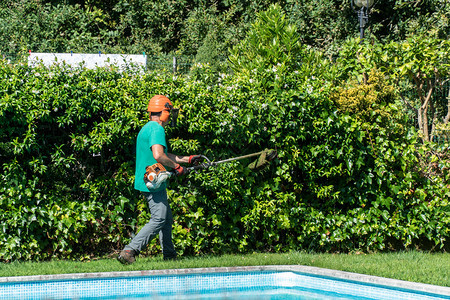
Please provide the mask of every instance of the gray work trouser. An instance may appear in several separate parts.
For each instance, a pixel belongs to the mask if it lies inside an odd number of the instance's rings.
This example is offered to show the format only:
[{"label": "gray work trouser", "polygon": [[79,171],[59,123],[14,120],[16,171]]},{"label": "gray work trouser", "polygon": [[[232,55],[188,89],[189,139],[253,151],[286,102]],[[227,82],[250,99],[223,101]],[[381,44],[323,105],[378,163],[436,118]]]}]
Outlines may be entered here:
[{"label": "gray work trouser", "polygon": [[147,246],[148,242],[159,234],[160,243],[162,248],[163,255],[165,259],[175,258],[177,254],[174,248],[172,240],[172,230],[173,218],[170,206],[168,202],[166,189],[161,191],[152,193],[148,192],[143,192],[148,204],[150,210],[151,216],[149,221],[138,233],[127,246],[125,246],[124,250],[134,250],[138,253]]}]

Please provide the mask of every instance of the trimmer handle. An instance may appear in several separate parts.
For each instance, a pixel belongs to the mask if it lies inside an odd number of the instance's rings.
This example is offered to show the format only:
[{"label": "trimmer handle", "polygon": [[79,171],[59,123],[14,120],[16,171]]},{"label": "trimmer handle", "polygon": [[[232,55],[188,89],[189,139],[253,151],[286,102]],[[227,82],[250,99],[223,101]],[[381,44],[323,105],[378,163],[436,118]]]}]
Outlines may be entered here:
[{"label": "trimmer handle", "polygon": [[185,168],[188,174],[189,172],[201,169],[206,169],[214,165],[215,164],[211,162],[209,158],[203,155],[200,156],[206,161],[197,165]]}]

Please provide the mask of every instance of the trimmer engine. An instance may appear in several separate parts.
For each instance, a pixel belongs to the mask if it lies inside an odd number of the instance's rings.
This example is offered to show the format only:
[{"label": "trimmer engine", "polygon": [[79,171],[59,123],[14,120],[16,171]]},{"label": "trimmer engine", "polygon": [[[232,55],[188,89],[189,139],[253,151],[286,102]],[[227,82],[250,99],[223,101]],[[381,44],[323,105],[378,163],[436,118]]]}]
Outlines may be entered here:
[{"label": "trimmer engine", "polygon": [[144,181],[148,189],[156,189],[160,187],[162,183],[164,183],[167,179],[173,175],[173,173],[166,170],[162,164],[160,163],[156,163],[156,164],[149,166],[146,167],[146,172],[144,175]]}]

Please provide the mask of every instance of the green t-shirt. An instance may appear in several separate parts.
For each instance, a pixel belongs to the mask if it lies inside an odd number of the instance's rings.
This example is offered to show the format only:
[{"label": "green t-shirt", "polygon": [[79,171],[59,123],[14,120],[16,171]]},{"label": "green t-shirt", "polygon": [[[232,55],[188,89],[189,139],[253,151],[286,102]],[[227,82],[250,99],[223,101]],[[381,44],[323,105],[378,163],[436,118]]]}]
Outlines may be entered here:
[{"label": "green t-shirt", "polygon": [[153,164],[158,163],[153,156],[153,151],[152,153],[151,147],[156,144],[162,145],[164,148],[164,152],[167,153],[167,147],[164,128],[156,122],[150,120],[140,131],[137,137],[136,154],[136,164],[135,177],[134,188],[140,191],[147,192],[151,191],[152,192],[160,191],[166,189],[166,183],[163,183],[159,188],[154,190],[150,190],[147,188],[143,179],[146,171],[146,167]]}]

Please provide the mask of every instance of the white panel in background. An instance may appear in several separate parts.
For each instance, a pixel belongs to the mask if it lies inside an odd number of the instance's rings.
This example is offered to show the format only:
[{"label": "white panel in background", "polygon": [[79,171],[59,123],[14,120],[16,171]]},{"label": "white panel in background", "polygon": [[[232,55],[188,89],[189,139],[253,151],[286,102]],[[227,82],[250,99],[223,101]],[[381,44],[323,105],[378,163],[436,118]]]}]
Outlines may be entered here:
[{"label": "white panel in background", "polygon": [[41,63],[46,66],[50,66],[54,64],[62,64],[64,63],[73,67],[84,67],[90,69],[94,69],[98,67],[102,67],[117,66],[121,71],[132,66],[146,68],[146,55],[114,54],[90,54],[68,53],[30,53],[28,60],[28,66],[34,66]]}]

